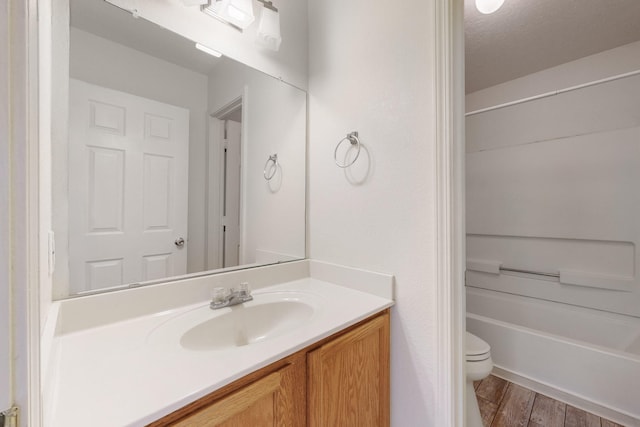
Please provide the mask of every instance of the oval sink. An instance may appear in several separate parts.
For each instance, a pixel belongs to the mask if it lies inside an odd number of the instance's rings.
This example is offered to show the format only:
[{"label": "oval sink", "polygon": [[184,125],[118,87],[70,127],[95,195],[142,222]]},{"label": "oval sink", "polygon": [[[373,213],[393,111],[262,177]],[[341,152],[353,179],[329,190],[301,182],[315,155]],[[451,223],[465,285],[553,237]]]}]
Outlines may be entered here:
[{"label": "oval sink", "polygon": [[255,343],[281,335],[295,329],[312,316],[314,311],[312,307],[299,301],[282,301],[248,306],[238,305],[230,308],[231,311],[194,326],[181,336],[180,343],[183,347],[192,350],[217,350],[232,347],[238,347]]},{"label": "oval sink", "polygon": [[154,330],[148,338],[148,342],[157,344],[178,343],[184,349],[196,351],[216,351],[233,349],[265,341],[291,332],[302,326],[312,318],[318,306],[316,295],[299,292],[275,292],[260,294],[254,293],[254,300],[246,303],[213,311],[207,306],[188,311],[169,320]]}]

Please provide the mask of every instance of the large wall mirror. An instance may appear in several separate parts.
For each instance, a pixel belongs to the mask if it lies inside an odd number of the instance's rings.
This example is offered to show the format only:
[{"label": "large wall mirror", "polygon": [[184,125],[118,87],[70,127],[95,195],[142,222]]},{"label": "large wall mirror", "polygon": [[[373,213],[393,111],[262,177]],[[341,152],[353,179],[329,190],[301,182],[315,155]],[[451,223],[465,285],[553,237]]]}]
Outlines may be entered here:
[{"label": "large wall mirror", "polygon": [[101,0],[71,0],[66,11],[53,10],[64,24],[62,33],[54,28],[53,91],[53,220],[56,244],[54,295],[56,299],[141,285],[187,275],[282,262],[305,258],[305,202],[306,92],[226,57],[216,58],[195,48],[195,43]]}]

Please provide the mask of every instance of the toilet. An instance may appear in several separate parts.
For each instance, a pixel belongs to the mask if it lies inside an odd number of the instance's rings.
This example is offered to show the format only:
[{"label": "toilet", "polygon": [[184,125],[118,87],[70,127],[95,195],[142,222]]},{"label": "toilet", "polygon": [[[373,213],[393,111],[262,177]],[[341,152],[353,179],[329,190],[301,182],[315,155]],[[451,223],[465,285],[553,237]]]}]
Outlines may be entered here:
[{"label": "toilet", "polygon": [[483,427],[483,425],[477,400],[474,389],[473,382],[486,378],[491,373],[493,366],[491,357],[489,344],[473,334],[466,332],[466,397],[467,427]]}]

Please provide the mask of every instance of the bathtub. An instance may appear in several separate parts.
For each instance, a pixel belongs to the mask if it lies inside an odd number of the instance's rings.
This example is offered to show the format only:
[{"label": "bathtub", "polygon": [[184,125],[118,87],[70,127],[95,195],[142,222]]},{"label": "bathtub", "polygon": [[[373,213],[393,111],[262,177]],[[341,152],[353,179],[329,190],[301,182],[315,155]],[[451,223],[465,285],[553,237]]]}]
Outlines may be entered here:
[{"label": "bathtub", "polygon": [[483,289],[467,287],[466,297],[467,311],[467,330],[489,342],[495,367],[494,373],[541,393],[589,411],[627,426],[640,427],[640,319],[606,312]]}]

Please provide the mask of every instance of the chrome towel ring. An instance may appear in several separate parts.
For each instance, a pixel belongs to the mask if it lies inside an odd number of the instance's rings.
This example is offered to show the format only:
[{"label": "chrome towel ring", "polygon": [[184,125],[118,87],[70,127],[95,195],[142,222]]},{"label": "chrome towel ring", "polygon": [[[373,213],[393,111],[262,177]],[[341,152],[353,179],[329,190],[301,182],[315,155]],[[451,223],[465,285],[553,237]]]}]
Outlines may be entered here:
[{"label": "chrome towel ring", "polygon": [[[358,158],[360,153],[361,148],[361,144],[358,135],[358,131],[353,131],[341,140],[339,142],[336,147],[334,151],[334,160],[337,166],[341,168],[346,168],[354,164]],[[342,164],[338,161],[337,156],[338,150],[341,145],[345,141],[349,141],[352,146],[356,146],[357,150],[355,156],[351,162],[344,164]]]},{"label": "chrome towel ring", "polygon": [[[263,175],[265,179],[265,180],[270,181],[275,175],[277,171],[279,165],[278,161],[278,157],[277,152],[276,154],[270,155],[264,166]],[[270,167],[269,166],[270,163],[273,163]]]}]

